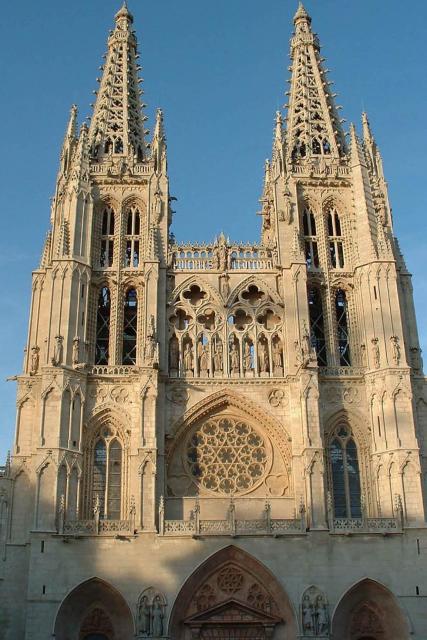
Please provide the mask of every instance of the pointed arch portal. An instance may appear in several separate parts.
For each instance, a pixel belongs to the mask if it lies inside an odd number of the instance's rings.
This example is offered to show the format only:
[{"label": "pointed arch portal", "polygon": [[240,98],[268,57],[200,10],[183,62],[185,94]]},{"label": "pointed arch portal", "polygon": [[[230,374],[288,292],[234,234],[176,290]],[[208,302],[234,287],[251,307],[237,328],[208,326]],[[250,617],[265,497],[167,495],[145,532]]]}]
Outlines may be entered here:
[{"label": "pointed arch portal", "polygon": [[119,591],[106,582],[98,578],[92,578],[75,587],[65,598],[59,608],[55,623],[54,633],[56,640],[129,640],[134,637],[134,626],[132,614],[127,603]]},{"label": "pointed arch portal", "polygon": [[175,640],[263,640],[282,637],[286,628],[286,640],[295,640],[297,636],[297,627],[293,608],[287,595],[272,573],[262,564],[252,556],[235,546],[229,546],[217,552],[200,565],[186,581],[180,591],[172,609],[168,635]]}]

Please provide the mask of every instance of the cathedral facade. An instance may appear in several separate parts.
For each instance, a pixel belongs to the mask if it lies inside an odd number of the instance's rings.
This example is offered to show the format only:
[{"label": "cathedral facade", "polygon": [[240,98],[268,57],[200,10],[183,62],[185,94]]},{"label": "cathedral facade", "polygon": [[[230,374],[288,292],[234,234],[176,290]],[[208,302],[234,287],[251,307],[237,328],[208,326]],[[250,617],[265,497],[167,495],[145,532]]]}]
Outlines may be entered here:
[{"label": "cathedral facade", "polygon": [[152,139],[147,143],[133,18],[125,4],[116,14],[90,123],[77,129],[77,109],[73,105],[64,140],[48,232],[39,267],[33,274],[28,338],[22,374],[18,375],[16,435],[12,453],[0,476],[0,637],[6,640],[129,640],[133,638],[169,638],[173,640],[291,640],[311,638],[342,640],[424,640],[427,636],[426,523],[427,399],[409,274],[395,237],[381,157],[365,113],[360,136],[353,125],[345,135],[309,15],[300,3],[294,19],[287,115],[276,114],[272,155],[266,163],[261,206],[262,230],[258,244],[232,242],[222,234],[206,244],[179,244],[173,235],[163,114],[158,110]]}]

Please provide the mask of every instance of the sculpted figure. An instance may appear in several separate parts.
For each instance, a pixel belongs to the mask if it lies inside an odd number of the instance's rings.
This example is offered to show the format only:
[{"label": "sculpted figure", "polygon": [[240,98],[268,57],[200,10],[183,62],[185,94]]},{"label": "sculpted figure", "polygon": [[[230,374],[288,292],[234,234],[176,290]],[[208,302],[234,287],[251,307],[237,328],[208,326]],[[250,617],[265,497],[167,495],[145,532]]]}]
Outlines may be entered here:
[{"label": "sculpted figure", "polygon": [[245,341],[244,347],[243,360],[243,366],[245,371],[250,371],[252,368],[251,355],[251,351],[250,347],[249,342]]},{"label": "sculpted figure", "polygon": [[223,361],[222,344],[220,343],[215,343],[214,346],[213,360],[215,373],[216,372],[222,372],[223,368]]},{"label": "sculpted figure", "polygon": [[328,615],[326,605],[323,601],[321,596],[318,596],[316,604],[317,634],[321,634],[325,633],[328,629]]},{"label": "sculpted figure", "polygon": [[184,370],[187,372],[193,371],[194,365],[194,361],[192,348],[191,344],[187,341],[184,351],[184,359],[183,357]]},{"label": "sculpted figure", "polygon": [[179,348],[178,341],[175,337],[171,339],[170,344],[170,368],[172,369],[176,369],[176,371],[179,367]]},{"label": "sculpted figure", "polygon": [[151,635],[150,634],[151,626],[151,608],[149,604],[146,596],[144,596],[141,601],[139,607],[139,632],[147,636]]},{"label": "sculpted figure", "polygon": [[378,369],[380,366],[380,351],[378,343],[378,338],[372,338],[371,343],[372,341],[372,353],[374,368]]},{"label": "sculpted figure", "polygon": [[307,594],[304,598],[302,605],[302,612],[303,632],[313,632],[313,607]]},{"label": "sculpted figure", "polygon": [[209,369],[209,360],[208,345],[203,345],[202,348],[201,352],[199,365],[200,369],[200,372],[206,373]]},{"label": "sculpted figure", "polygon": [[275,369],[282,368],[282,353],[281,346],[279,342],[273,342],[273,355],[272,353],[273,360],[273,364]]},{"label": "sculpted figure", "polygon": [[80,339],[76,336],[73,340],[73,344],[72,359],[73,365],[75,365],[79,363],[80,349]]},{"label": "sculpted figure", "polygon": [[230,349],[230,364],[231,372],[234,373],[238,373],[239,371],[239,353],[236,344],[233,342]]},{"label": "sculpted figure", "polygon": [[264,342],[260,342],[259,345],[259,366],[260,372],[267,372],[269,367],[269,361],[267,344]]},{"label": "sculpted figure", "polygon": [[163,616],[164,618],[163,608],[159,596],[155,596],[152,608],[153,608],[152,615],[152,634],[154,638],[158,638],[163,636]]},{"label": "sculpted figure", "polygon": [[38,346],[34,346],[31,350],[31,364],[30,375],[34,375],[37,373],[39,366],[39,352],[40,350]]},{"label": "sculpted figure", "polygon": [[54,354],[52,360],[52,365],[56,366],[60,364],[62,362],[63,346],[63,336],[59,335],[55,337],[55,343]]}]

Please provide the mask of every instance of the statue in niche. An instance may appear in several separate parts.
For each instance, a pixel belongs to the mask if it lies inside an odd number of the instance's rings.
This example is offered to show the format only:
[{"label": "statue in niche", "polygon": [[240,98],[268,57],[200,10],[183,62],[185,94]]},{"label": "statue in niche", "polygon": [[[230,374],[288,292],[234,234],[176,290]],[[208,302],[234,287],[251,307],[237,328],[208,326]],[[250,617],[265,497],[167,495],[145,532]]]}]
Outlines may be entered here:
[{"label": "statue in niche", "polygon": [[39,355],[40,350],[38,346],[37,345],[32,347],[31,352],[31,362],[30,375],[34,375],[38,372],[40,356]]},{"label": "statue in niche", "polygon": [[274,341],[273,344],[273,352],[272,354],[274,370],[282,369],[282,352],[281,345],[279,341]]},{"label": "statue in niche", "polygon": [[291,194],[288,183],[286,179],[284,193],[283,192],[284,199],[284,210],[282,214],[281,220],[289,224],[292,222],[292,211]]},{"label": "statue in niche", "polygon": [[79,364],[80,358],[80,338],[76,336],[73,340],[72,361],[73,365],[75,365]]},{"label": "statue in niche", "polygon": [[230,352],[230,365],[231,373],[238,373],[240,368],[239,365],[239,353],[236,345],[234,341],[231,345]]},{"label": "statue in niche", "polygon": [[156,338],[155,323],[154,317],[155,316],[151,315],[149,325],[147,331],[147,339],[145,347],[145,356],[146,364],[151,365],[155,362],[157,353],[158,345]]},{"label": "statue in niche", "polygon": [[325,603],[321,595],[317,597],[315,609],[316,613],[316,623],[317,628],[316,631],[317,635],[321,635],[327,633],[329,624],[327,608]]},{"label": "statue in niche", "polygon": [[152,609],[152,634],[154,638],[162,637],[163,633],[163,620],[164,616],[163,607],[160,601],[159,595],[154,598]]},{"label": "statue in niche", "polygon": [[179,346],[177,338],[175,336],[171,339],[170,344],[169,354],[170,358],[170,369],[174,370],[178,370],[179,366]]},{"label": "statue in niche", "polygon": [[245,341],[244,345],[243,360],[243,365],[244,371],[251,371],[252,369],[252,357],[250,345],[248,341]]},{"label": "statue in niche", "polygon": [[223,370],[223,359],[222,346],[221,342],[215,342],[213,348],[213,360],[215,373],[218,372],[222,372]]},{"label": "statue in niche", "polygon": [[54,354],[51,360],[53,366],[57,366],[61,364],[62,360],[63,350],[63,336],[59,335],[55,336],[55,341]]},{"label": "statue in niche", "polygon": [[213,257],[213,265],[216,270],[223,271],[227,271],[228,257],[228,251],[225,237],[222,232],[214,248]]},{"label": "statue in niche", "polygon": [[328,607],[326,599],[322,592],[316,587],[312,585],[304,594],[302,599],[301,612],[303,632],[305,636],[316,637],[323,637],[328,636],[329,626],[329,618]]},{"label": "statue in niche", "polygon": [[147,596],[143,596],[139,604],[138,613],[138,617],[139,627],[138,632],[142,634],[147,636],[151,635],[151,608],[148,602]]},{"label": "statue in niche", "polygon": [[267,343],[265,342],[260,342],[259,345],[258,355],[259,359],[259,369],[261,373],[265,373],[268,372],[269,366],[269,359]]},{"label": "statue in niche", "polygon": [[302,610],[302,619],[303,629],[304,633],[313,633],[313,606],[308,595],[305,595],[303,599]]},{"label": "statue in niche", "polygon": [[393,356],[393,361],[396,366],[399,366],[401,358],[401,351],[399,343],[399,339],[398,336],[391,336],[390,340],[392,344]]},{"label": "statue in niche", "polygon": [[192,346],[190,342],[187,342],[184,349],[183,363],[185,372],[193,372],[194,366],[194,360]]},{"label": "statue in niche", "polygon": [[208,345],[202,345],[201,348],[201,352],[199,362],[199,368],[200,372],[204,374],[208,373],[209,369],[209,358]]},{"label": "statue in niche", "polygon": [[373,362],[374,368],[378,369],[380,366],[380,351],[378,343],[378,338],[373,338],[371,339],[372,347],[372,352]]}]

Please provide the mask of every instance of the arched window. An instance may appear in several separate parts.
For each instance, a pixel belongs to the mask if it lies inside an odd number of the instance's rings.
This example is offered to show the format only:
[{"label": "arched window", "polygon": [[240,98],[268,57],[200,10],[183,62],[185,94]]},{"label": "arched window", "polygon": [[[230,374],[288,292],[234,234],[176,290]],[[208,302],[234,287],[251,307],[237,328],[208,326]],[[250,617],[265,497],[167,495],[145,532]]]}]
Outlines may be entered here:
[{"label": "arched window", "polygon": [[137,207],[131,207],[128,212],[126,223],[126,243],[124,263],[125,267],[138,267],[140,255],[140,213]]},{"label": "arched window", "polygon": [[123,326],[122,364],[128,365],[132,365],[136,364],[137,352],[137,314],[138,303],[136,290],[132,288],[127,291],[124,303]]},{"label": "arched window", "polygon": [[337,428],[330,445],[330,458],[334,511],[335,517],[354,518],[360,518],[362,514],[361,511],[361,491],[359,465],[357,448],[350,429],[347,425],[343,425]]},{"label": "arched window", "polygon": [[325,334],[324,325],[323,308],[322,304],[321,293],[319,289],[315,287],[310,287],[308,290],[308,299],[310,323],[310,333],[311,345],[316,349],[317,361],[319,366],[327,366],[327,356]]},{"label": "arched window", "polygon": [[310,268],[319,268],[319,260],[317,242],[316,227],[314,214],[306,208],[303,213],[303,229],[305,240],[305,252],[307,267]]},{"label": "arched window", "polygon": [[121,495],[122,473],[122,447],[119,441],[115,438],[109,442],[109,441],[102,438],[97,441],[94,449],[93,458],[92,495],[92,508],[97,507],[99,510],[100,518],[115,519],[120,519],[121,515]]},{"label": "arched window", "polygon": [[100,267],[107,268],[113,266],[114,246],[114,210],[110,207],[106,207],[103,212],[102,219],[101,240],[100,263]]},{"label": "arched window", "polygon": [[95,358],[95,364],[100,365],[106,365],[109,361],[109,346],[110,324],[110,312],[111,308],[110,293],[108,287],[102,287],[99,292],[97,312],[96,331]]},{"label": "arched window", "polygon": [[351,362],[348,324],[348,306],[345,292],[339,288],[336,293],[335,298],[336,320],[338,344],[338,353],[341,366],[350,366]]},{"label": "arched window", "polygon": [[329,242],[329,249],[331,264],[333,268],[344,268],[344,256],[341,226],[340,219],[338,214],[334,209],[329,212],[327,218]]}]

